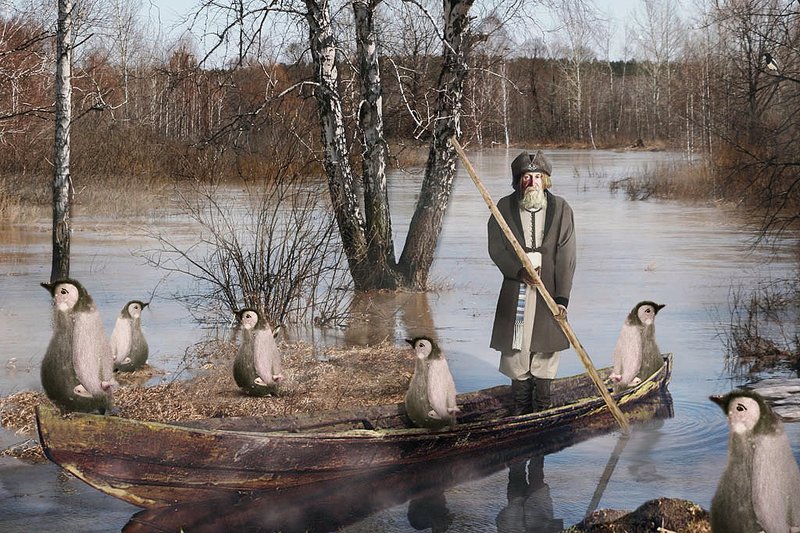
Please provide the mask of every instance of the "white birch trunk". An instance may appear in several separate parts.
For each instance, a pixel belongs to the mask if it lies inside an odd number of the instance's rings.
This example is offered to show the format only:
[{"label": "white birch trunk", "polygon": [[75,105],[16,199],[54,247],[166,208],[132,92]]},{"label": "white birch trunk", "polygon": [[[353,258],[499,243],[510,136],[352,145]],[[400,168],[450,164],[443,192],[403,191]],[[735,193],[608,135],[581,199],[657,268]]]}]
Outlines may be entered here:
[{"label": "white birch trunk", "polygon": [[58,0],[57,52],[55,110],[54,168],[53,183],[53,230],[52,239],[53,249],[51,275],[51,282],[69,276],[70,258],[70,224],[72,187],[70,172],[70,150],[71,104],[72,91],[71,84],[71,64],[73,40],[72,29],[72,0]]},{"label": "white birch trunk", "polygon": [[395,265],[395,259],[387,188],[385,156],[386,146],[383,127],[382,88],[376,32],[374,22],[374,9],[375,3],[362,0],[356,0],[353,4],[361,84],[361,102],[359,108],[359,124],[363,137],[363,151],[362,180],[364,187],[364,200],[366,223],[366,235],[368,247],[368,260],[374,267],[370,269],[371,277],[366,284],[379,288],[396,289],[396,281],[392,271]]},{"label": "white birch trunk", "polygon": [[364,282],[369,276],[370,265],[366,259],[367,246],[364,225],[355,188],[352,170],[348,157],[349,153],[338,81],[338,69],[336,59],[336,49],[331,20],[329,0],[304,0],[307,8],[306,18],[309,25],[310,48],[315,70],[315,96],[321,125],[323,146],[325,147],[324,162],[332,205],[356,290],[368,289]]}]

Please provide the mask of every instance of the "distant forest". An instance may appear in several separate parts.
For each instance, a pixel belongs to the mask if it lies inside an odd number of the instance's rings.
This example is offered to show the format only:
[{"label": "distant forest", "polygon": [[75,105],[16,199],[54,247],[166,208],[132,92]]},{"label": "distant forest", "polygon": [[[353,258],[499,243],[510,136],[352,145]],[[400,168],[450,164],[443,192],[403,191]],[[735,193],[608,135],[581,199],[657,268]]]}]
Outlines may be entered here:
[{"label": "distant forest", "polygon": [[[507,146],[656,147],[702,156],[712,163],[721,183],[736,184],[727,195],[753,194],[774,208],[770,223],[779,228],[795,222],[800,188],[800,122],[800,3],[783,0],[720,0],[711,3],[690,21],[683,18],[676,0],[643,0],[622,60],[611,60],[608,48],[610,32],[587,1],[561,0],[554,9],[560,28],[549,43],[541,37],[519,36],[519,25],[535,23],[535,13],[525,13],[519,3],[473,8],[460,125],[462,143],[473,149]],[[302,2],[279,3],[274,16],[292,22],[298,40],[276,44],[277,34],[264,23],[271,14],[265,2],[234,2],[222,9],[209,2],[199,11],[230,31],[217,44],[228,46],[224,61],[212,66],[188,38],[174,43],[156,43],[141,22],[142,3],[121,0],[104,6],[85,4],[104,13],[83,13],[73,64],[72,172],[76,175],[141,174],[201,178],[205,175],[254,176],[280,166],[283,172],[321,175],[321,138],[313,84],[315,64],[302,40]],[[15,1],[13,9],[0,10],[0,172],[5,176],[50,176],[52,159],[54,78],[54,22],[47,10]],[[424,147],[432,136],[437,85],[443,54],[436,26],[438,3],[397,1],[378,4],[379,61],[384,128],[390,164],[403,164],[403,147]],[[343,9],[334,11],[338,23],[336,64],[351,154],[361,154],[358,118],[362,108],[352,22]]]}]

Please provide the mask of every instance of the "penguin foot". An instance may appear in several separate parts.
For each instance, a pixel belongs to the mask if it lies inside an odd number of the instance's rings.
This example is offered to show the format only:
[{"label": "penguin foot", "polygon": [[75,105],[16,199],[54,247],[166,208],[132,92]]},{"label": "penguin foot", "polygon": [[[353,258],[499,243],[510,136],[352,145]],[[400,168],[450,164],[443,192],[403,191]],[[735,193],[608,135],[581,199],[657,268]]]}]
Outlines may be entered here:
[{"label": "penguin foot", "polygon": [[114,379],[113,379],[109,381],[101,381],[101,388],[105,391],[107,392],[115,390],[119,388],[119,383]]},{"label": "penguin foot", "polygon": [[91,398],[93,397],[82,384],[78,384],[80,385],[75,386],[73,390],[74,393],[78,396],[86,398]]},{"label": "penguin foot", "polygon": [[430,410],[428,413],[428,417],[432,419],[439,420],[443,419],[442,418],[435,410]]},{"label": "penguin foot", "polygon": [[459,407],[457,406],[453,407],[449,407],[447,410],[448,414],[456,414],[461,413],[461,411]]},{"label": "penguin foot", "polygon": [[631,381],[630,386],[634,386],[640,384],[642,381],[638,376]]},{"label": "penguin foot", "polygon": [[276,383],[282,381],[284,378],[283,374],[279,374],[271,376]]},{"label": "penguin foot", "polygon": [[621,380],[622,376],[619,374],[617,374],[613,373],[609,375],[609,379],[613,382],[618,382]]}]

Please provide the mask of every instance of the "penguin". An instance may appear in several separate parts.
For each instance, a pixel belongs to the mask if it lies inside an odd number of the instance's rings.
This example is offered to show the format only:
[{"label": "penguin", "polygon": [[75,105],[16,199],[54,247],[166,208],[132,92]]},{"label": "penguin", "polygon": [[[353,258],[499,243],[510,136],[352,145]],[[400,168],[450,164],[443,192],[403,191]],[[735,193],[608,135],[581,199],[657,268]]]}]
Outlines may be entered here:
[{"label": "penguin", "polygon": [[149,304],[134,300],[125,304],[116,322],[110,338],[112,354],[114,359],[114,369],[123,372],[131,372],[143,366],[148,359],[149,349],[141,328],[141,314],[143,310]]},{"label": "penguin", "polygon": [[110,345],[105,334],[100,315],[92,298],[81,284],[73,279],[66,278],[50,283],[40,283],[52,295],[54,308],[53,333],[41,365],[41,380],[46,396],[64,411],[99,412],[103,414],[112,408],[113,390],[119,386],[113,376],[113,360]]},{"label": "penguin", "polygon": [[641,301],[635,305],[626,318],[615,346],[613,358],[614,364],[613,371],[609,378],[615,385],[615,390],[620,390],[626,387],[636,385],[656,372],[663,365],[663,358],[655,340],[655,316],[666,304],[657,304],[651,301]]},{"label": "penguin", "polygon": [[242,340],[235,358],[233,372],[236,383],[247,395],[260,396],[277,393],[278,385],[284,378],[282,373],[281,356],[271,327],[254,309],[246,308],[235,313],[240,326],[243,330]]},{"label": "penguin", "polygon": [[428,337],[418,337],[406,340],[413,348],[416,356],[415,363],[415,369],[405,396],[405,406],[408,416],[414,424],[420,427],[438,428],[455,424],[457,415],[460,411],[456,404],[456,392],[455,385],[446,360],[436,343]]},{"label": "penguin", "polygon": [[710,396],[711,400],[719,405],[727,415],[729,427],[728,460],[710,507],[711,528],[713,533],[748,533],[755,532],[776,533],[800,531],[800,471],[793,455],[789,440],[780,419],[757,392],[745,390],[734,390],[723,396]]}]

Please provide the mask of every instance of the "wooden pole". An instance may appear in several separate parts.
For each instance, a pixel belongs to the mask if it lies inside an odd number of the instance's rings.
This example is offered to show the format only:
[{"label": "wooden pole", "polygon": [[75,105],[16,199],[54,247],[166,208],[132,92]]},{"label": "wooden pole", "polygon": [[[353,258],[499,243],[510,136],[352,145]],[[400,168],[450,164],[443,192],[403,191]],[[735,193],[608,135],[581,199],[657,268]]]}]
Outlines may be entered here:
[{"label": "wooden pole", "polygon": [[516,239],[508,225],[494,203],[488,191],[482,183],[468,159],[462,147],[455,137],[451,137],[450,141],[458,154],[463,164],[485,201],[495,219],[516,253],[560,327],[579,356],[589,375],[623,431],[626,435],[630,433],[630,426],[626,418],[604,385],[591,360],[564,316],[540,279],[527,255]]}]

